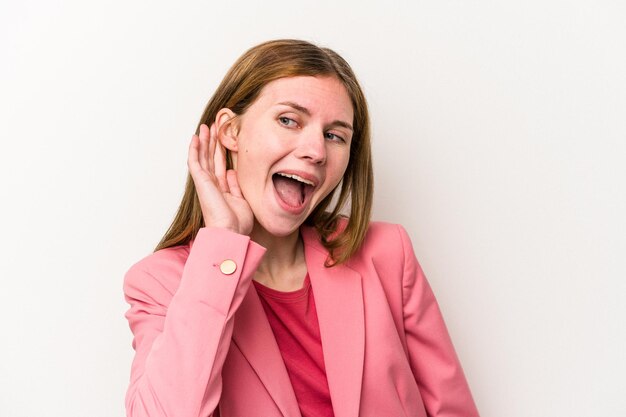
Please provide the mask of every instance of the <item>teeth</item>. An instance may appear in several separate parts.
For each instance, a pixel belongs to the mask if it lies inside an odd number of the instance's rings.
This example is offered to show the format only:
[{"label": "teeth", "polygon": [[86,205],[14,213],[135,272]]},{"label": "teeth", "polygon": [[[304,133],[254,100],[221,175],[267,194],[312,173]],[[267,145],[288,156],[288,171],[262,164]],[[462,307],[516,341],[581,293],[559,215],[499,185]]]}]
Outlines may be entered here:
[{"label": "teeth", "polygon": [[316,185],[314,183],[296,175],[292,174],[280,173],[279,171],[278,175],[296,180],[303,183],[308,185],[312,186]]}]

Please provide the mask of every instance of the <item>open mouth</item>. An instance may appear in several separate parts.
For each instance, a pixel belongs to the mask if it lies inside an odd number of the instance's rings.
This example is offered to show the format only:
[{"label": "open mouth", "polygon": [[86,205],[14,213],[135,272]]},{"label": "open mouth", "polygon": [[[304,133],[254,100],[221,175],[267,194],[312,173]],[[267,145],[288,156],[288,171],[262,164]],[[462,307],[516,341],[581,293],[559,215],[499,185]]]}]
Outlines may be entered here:
[{"label": "open mouth", "polygon": [[293,209],[298,209],[303,207],[307,198],[311,194],[315,187],[314,183],[297,175],[279,172],[272,176],[273,183],[278,196],[283,203]]}]

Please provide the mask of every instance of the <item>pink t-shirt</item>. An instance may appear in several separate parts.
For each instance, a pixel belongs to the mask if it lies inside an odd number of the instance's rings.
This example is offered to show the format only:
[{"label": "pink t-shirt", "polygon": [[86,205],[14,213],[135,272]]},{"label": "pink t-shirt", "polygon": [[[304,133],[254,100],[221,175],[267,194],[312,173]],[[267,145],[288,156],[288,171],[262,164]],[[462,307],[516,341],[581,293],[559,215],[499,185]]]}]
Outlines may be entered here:
[{"label": "pink t-shirt", "polygon": [[282,355],[303,417],[334,417],[324,363],[319,327],[315,304],[309,276],[306,275],[303,288],[290,292],[281,292],[267,287],[253,280]]}]

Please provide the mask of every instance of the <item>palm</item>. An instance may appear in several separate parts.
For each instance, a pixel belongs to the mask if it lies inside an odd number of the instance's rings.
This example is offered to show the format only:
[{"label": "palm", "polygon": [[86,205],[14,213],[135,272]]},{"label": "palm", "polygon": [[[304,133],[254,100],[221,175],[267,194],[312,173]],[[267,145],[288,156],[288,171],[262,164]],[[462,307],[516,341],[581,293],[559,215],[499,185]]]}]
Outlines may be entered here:
[{"label": "palm", "polygon": [[197,192],[206,226],[226,228],[241,234],[249,235],[252,230],[254,219],[253,212],[242,194],[238,184],[236,170],[226,170],[225,154],[215,135],[215,127],[208,128],[204,123],[200,128],[199,136],[194,135],[190,144],[188,164]]}]

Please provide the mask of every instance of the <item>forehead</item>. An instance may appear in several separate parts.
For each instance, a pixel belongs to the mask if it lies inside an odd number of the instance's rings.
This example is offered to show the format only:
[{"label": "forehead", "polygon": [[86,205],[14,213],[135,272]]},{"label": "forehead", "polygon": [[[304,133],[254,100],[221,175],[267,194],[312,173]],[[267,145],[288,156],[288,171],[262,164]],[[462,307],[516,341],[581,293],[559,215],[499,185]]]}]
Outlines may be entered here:
[{"label": "forehead", "polygon": [[328,76],[322,77],[299,76],[276,79],[265,86],[254,104],[266,108],[271,108],[283,102],[292,102],[308,109],[312,116],[318,116],[344,120],[351,123],[353,118],[353,106],[345,86],[336,77]]}]

